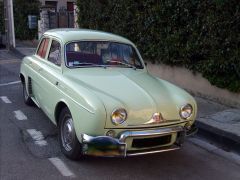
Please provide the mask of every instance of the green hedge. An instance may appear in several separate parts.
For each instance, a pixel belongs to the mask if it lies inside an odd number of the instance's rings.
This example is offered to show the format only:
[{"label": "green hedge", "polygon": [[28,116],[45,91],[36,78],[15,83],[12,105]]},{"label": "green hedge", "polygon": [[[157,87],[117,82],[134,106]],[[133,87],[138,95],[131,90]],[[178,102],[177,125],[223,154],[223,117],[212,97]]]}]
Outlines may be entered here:
[{"label": "green hedge", "polygon": [[32,30],[28,28],[28,15],[35,15],[39,16],[39,10],[40,2],[37,0],[15,0],[13,1],[14,15],[15,34],[15,35],[17,39],[23,40],[32,39],[36,38],[37,36],[38,29],[34,29]]},{"label": "green hedge", "polygon": [[77,4],[79,9],[79,26],[82,28],[96,29],[115,33],[126,37],[136,43],[144,58],[156,62],[186,67],[190,69],[194,72],[201,72],[212,84],[222,88],[226,88],[234,92],[240,92],[240,5],[239,0],[148,0],[144,1],[128,0],[89,0],[87,1],[77,0]]}]

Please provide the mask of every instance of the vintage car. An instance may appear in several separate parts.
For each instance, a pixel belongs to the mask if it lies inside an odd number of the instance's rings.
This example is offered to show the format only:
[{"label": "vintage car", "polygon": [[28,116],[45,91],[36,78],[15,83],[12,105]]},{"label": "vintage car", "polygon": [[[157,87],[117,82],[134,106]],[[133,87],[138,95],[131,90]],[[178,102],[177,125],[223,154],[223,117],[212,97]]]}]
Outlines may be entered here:
[{"label": "vintage car", "polygon": [[168,82],[153,76],[148,73],[146,66],[139,52],[134,44],[130,41],[120,36],[109,33],[99,31],[79,29],[54,29],[44,33],[35,54],[24,58],[21,64],[20,73],[20,78],[23,85],[23,95],[25,103],[28,105],[36,104],[49,118],[59,128],[59,139],[62,152],[68,157],[72,159],[77,159],[85,155],[104,156],[109,157],[118,156],[122,157],[155,153],[179,149],[184,141],[185,137],[196,132],[197,129],[194,124],[197,112],[197,106],[193,97],[183,90]]}]

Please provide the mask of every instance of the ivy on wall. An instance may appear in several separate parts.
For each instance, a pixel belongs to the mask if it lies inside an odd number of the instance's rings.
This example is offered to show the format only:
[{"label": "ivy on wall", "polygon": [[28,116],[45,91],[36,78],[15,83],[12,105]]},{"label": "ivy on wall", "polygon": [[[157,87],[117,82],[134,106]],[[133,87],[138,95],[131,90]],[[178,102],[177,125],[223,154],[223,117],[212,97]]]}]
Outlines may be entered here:
[{"label": "ivy on wall", "polygon": [[15,34],[16,38],[22,40],[32,39],[36,38],[38,30],[36,29],[29,29],[28,24],[28,15],[39,15],[39,11],[40,3],[38,0],[14,0],[13,2],[14,16]]},{"label": "ivy on wall", "polygon": [[240,92],[240,0],[148,0],[144,1],[128,0],[89,0],[87,1],[77,0],[79,11],[78,19],[79,27],[106,31],[118,34],[126,37],[133,41],[138,47],[142,53],[143,57],[153,62],[179,66],[183,66],[195,72],[199,72],[213,84],[221,88],[225,88],[238,93]]}]

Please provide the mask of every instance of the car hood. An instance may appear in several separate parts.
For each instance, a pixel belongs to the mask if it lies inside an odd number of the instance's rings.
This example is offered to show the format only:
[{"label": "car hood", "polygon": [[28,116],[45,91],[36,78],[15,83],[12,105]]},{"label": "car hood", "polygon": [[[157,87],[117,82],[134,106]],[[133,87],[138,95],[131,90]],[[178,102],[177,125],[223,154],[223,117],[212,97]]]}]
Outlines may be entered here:
[{"label": "car hood", "polygon": [[[193,99],[190,95],[181,89],[163,80],[157,79],[144,70],[136,70],[129,68],[80,68],[71,70],[71,73],[66,73],[65,76],[71,81],[88,89],[101,100],[105,107],[107,115],[105,128],[123,128],[130,127],[128,128],[151,126],[159,126],[159,123],[152,122],[151,119],[153,114],[159,112],[164,120],[161,125],[180,122],[179,111],[182,105],[189,103],[194,106],[195,101]],[[113,110],[119,108],[125,108],[128,114],[128,117],[126,122],[118,126],[113,125],[110,118]]]}]

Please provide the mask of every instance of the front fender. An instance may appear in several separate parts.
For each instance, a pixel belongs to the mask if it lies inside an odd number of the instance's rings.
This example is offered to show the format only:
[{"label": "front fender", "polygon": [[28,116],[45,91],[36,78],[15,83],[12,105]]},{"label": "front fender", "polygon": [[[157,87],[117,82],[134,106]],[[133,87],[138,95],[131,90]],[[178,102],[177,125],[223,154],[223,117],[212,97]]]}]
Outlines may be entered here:
[{"label": "front fender", "polygon": [[95,136],[103,135],[105,133],[104,129],[106,118],[106,112],[104,104],[100,101],[96,95],[92,94],[92,96],[90,92],[85,92],[77,90],[68,86],[65,90],[65,92],[62,92],[64,96],[65,97],[60,100],[65,103],[69,109],[71,113],[73,120],[76,133],[79,140],[81,139],[81,134],[86,133],[84,134],[89,134]]}]

